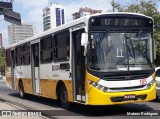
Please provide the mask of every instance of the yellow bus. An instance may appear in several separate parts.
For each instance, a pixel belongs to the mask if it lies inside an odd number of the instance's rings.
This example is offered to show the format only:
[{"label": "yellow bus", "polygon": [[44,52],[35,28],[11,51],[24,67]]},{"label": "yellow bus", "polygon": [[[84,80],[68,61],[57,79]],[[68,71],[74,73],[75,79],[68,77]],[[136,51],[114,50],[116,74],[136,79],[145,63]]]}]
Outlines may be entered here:
[{"label": "yellow bus", "polygon": [[6,48],[6,81],[12,89],[19,90],[20,97],[24,98],[25,94],[31,94],[53,99],[59,99],[63,108],[68,108],[71,102],[80,103],[86,105],[108,105],[132,103],[136,102],[149,101],[155,99],[156,95],[155,71],[154,66],[155,53],[153,35],[153,19],[145,15],[132,13],[107,13],[105,14],[99,14],[83,17],[53,29],[51,29],[42,33],[13,44]]}]

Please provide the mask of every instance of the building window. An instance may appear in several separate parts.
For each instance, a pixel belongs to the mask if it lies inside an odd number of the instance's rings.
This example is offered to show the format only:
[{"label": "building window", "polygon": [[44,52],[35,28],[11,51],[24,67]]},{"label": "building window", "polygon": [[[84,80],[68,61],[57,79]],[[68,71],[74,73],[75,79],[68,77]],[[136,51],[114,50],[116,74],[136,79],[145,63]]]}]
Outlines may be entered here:
[{"label": "building window", "polygon": [[27,44],[23,45],[23,65],[29,65],[30,63],[30,44]]},{"label": "building window", "polygon": [[64,9],[61,10],[62,16],[62,24],[65,24],[65,18],[64,13]]},{"label": "building window", "polygon": [[63,32],[62,32],[55,35],[54,38],[53,43],[54,57],[54,61],[65,61],[69,60],[70,43],[70,35],[68,30]]},{"label": "building window", "polygon": [[44,38],[42,38],[40,43],[41,47],[41,63],[48,63],[52,62],[52,35],[49,36]]},{"label": "building window", "polygon": [[56,26],[60,26],[61,24],[61,19],[60,12],[60,8],[56,8]]}]

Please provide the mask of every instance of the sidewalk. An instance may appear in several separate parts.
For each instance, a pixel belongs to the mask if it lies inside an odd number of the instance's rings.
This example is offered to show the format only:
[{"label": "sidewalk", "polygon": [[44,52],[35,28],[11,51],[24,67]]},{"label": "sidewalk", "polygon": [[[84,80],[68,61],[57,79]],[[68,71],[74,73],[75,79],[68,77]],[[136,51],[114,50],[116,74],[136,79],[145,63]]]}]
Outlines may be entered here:
[{"label": "sidewalk", "polygon": [[[21,113],[23,115],[23,114],[22,110],[24,110],[25,113],[25,110],[24,109],[17,109],[13,107],[9,104],[6,102],[0,101],[0,119],[42,119],[42,117],[37,116],[21,116],[13,115],[15,116],[10,116],[11,112],[13,114],[17,114]],[[18,111],[17,113],[13,113],[15,110],[15,112]]]},{"label": "sidewalk", "polygon": [[11,106],[6,102],[4,102],[0,101],[0,110],[17,110]]},{"label": "sidewalk", "polygon": [[[10,103],[2,99],[0,99],[0,119],[42,119],[42,117],[36,116],[6,116],[8,115],[12,112],[10,111],[23,111],[24,109],[24,111],[26,110],[21,107],[14,105],[13,105]],[[5,77],[4,76],[2,81],[1,79],[0,82],[5,81]]]}]

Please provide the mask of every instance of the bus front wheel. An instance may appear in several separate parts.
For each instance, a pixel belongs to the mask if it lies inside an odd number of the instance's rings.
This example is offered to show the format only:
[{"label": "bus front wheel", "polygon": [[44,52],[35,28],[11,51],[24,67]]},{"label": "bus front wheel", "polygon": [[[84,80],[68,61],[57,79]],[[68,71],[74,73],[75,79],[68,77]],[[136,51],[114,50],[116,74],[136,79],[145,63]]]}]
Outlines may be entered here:
[{"label": "bus front wheel", "polygon": [[155,101],[158,102],[159,100],[159,96],[157,94],[156,97]]},{"label": "bus front wheel", "polygon": [[62,108],[67,109],[69,109],[70,105],[70,103],[68,101],[68,93],[66,88],[63,84],[62,86],[61,84],[59,94],[59,98]]},{"label": "bus front wheel", "polygon": [[22,81],[20,81],[19,84],[19,94],[21,98],[24,98],[25,96],[24,89]]}]

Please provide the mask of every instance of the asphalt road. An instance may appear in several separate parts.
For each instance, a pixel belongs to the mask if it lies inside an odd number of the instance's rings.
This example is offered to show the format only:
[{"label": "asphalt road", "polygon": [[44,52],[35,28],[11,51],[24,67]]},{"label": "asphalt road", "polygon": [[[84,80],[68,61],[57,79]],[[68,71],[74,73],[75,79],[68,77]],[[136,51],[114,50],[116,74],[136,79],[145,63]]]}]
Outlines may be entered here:
[{"label": "asphalt road", "polygon": [[[129,118],[133,119],[142,118],[146,119],[147,118],[151,118],[151,116],[135,116],[135,114],[138,115],[143,113],[146,114],[151,113],[155,113],[155,115],[158,111],[159,113],[160,114],[160,101],[158,102],[150,102],[138,103],[121,105],[107,106],[86,106],[78,104],[72,104],[72,108],[71,106],[70,110],[65,110],[61,108],[59,102],[54,100],[49,99],[31,95],[27,95],[25,99],[21,99],[18,92],[10,89],[8,88],[3,80],[0,80],[0,99],[2,99],[17,106],[21,107],[27,110],[42,110],[42,114],[46,115],[46,116],[50,115],[49,119],[50,118],[66,118],[70,119],[74,118],[78,119],[85,118],[94,118],[121,119]],[[126,116],[128,112],[129,115],[129,113],[131,114],[135,113],[134,116]],[[160,116],[159,114],[159,116],[152,116],[152,118],[157,119],[160,117]]]}]

